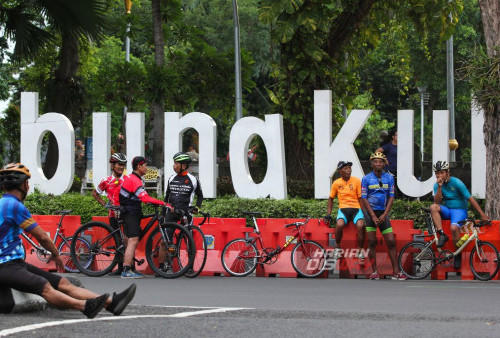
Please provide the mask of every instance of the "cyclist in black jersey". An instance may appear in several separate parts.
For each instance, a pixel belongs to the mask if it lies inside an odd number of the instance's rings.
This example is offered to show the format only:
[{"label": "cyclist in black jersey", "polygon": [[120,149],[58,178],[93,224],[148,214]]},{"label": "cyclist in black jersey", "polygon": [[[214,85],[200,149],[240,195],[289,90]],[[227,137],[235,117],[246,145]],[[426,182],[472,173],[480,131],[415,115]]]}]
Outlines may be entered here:
[{"label": "cyclist in black jersey", "polygon": [[[167,189],[165,195],[164,201],[174,207],[174,210],[182,210],[188,217],[188,222],[191,222],[191,216],[188,209],[193,206],[194,197],[196,196],[196,208],[192,211],[196,214],[201,206],[203,199],[203,195],[199,179],[187,171],[191,162],[191,158],[187,153],[179,152],[173,156],[174,163],[173,168],[176,174],[170,177],[167,182]],[[165,222],[176,222],[180,220],[179,213],[166,213]],[[159,268],[164,270],[164,262],[159,261]],[[165,256],[160,254],[160,258]],[[164,249],[160,246],[160,250]]]}]

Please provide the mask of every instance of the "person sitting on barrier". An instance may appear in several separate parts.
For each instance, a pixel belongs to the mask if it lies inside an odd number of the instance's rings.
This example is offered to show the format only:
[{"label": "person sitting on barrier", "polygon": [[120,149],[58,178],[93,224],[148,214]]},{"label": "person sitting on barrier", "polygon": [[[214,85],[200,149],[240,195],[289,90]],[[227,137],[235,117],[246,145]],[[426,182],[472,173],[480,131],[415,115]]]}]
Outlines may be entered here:
[{"label": "person sitting on barrier", "polygon": [[[111,175],[101,180],[98,186],[92,191],[92,195],[102,206],[106,206],[106,202],[99,196],[106,194],[109,201],[112,205],[116,199],[116,196],[119,192],[124,179],[123,173],[127,162],[127,159],[125,155],[120,153],[115,153],[110,156],[109,162],[111,167]],[[109,223],[115,230],[119,226],[115,211],[109,210],[108,216],[109,218]],[[118,269],[110,273],[110,275],[120,275],[123,271],[123,257],[120,257],[118,263]],[[126,246],[127,239],[125,236],[124,240]]]},{"label": "person sitting on barrier", "polygon": [[[193,206],[194,197],[196,196],[196,207],[192,209],[194,213],[197,213],[203,202],[203,195],[200,182],[198,178],[187,171],[192,160],[189,154],[182,152],[178,152],[173,157],[174,164],[173,169],[176,174],[169,177],[166,191],[164,201],[170,204],[177,210],[182,210],[188,217],[188,222],[191,223],[191,217],[190,210]],[[165,265],[165,253],[166,247],[164,242],[161,242],[160,251],[159,269],[169,269],[163,265]],[[165,221],[168,222],[176,222],[180,220],[179,214],[170,212],[166,214]]]},{"label": "person sitting on barrier", "polygon": [[24,292],[40,295],[50,304],[63,308],[77,309],[89,318],[93,318],[104,308],[115,315],[120,315],[133,298],[137,289],[134,283],[121,293],[115,294],[111,297],[106,293],[99,295],[89,290],[74,285],[67,279],[60,276],[40,269],[24,261],[25,253],[20,235],[23,231],[28,232],[47,250],[51,253],[49,261],[53,261],[59,271],[64,271],[64,263],[56,247],[45,231],[38,225],[27,208],[23,203],[29,190],[29,180],[31,175],[27,167],[20,163],[12,163],[5,166],[0,172],[0,188],[6,192],[0,200],[0,260],[0,288],[9,288]]},{"label": "person sitting on barrier", "polygon": [[341,177],[334,181],[331,187],[327,208],[327,214],[324,219],[329,223],[331,220],[331,214],[334,197],[338,197],[339,208],[337,212],[335,234],[336,247],[334,250],[334,259],[337,260],[341,254],[341,243],[343,235],[343,228],[351,221],[355,224],[358,230],[358,255],[359,263],[363,266],[365,258],[362,251],[364,244],[365,237],[364,216],[362,212],[360,204],[361,194],[361,182],[359,178],[351,176],[352,168],[352,162],[339,161],[337,167]]},{"label": "person sitting on barrier", "polygon": [[[434,185],[434,203],[430,206],[432,220],[439,234],[438,247],[442,247],[449,239],[442,229],[442,219],[449,220],[451,224],[450,229],[452,234],[452,238],[455,245],[460,238],[460,226],[458,222],[467,219],[467,215],[468,201],[480,215],[482,220],[488,220],[488,217],[470,193],[463,182],[458,178],[450,176],[449,165],[446,161],[438,161],[434,164],[433,168],[437,181]],[[461,265],[461,255],[456,255],[454,263],[455,269],[459,269]]]},{"label": "person sitting on barrier", "polygon": [[392,280],[404,280],[408,278],[400,271],[397,261],[397,254],[396,243],[391,224],[389,219],[389,215],[394,199],[394,176],[383,169],[387,162],[386,157],[383,153],[377,152],[370,156],[370,160],[373,171],[363,177],[361,185],[361,199],[364,207],[365,215],[366,228],[369,245],[369,256],[373,271],[369,278],[376,280],[380,278],[376,264],[376,231],[378,227],[381,232],[388,249],[389,257],[391,261],[393,270]]},{"label": "person sitting on barrier", "polygon": [[145,175],[147,171],[147,160],[141,156],[133,157],[132,164],[133,173],[125,177],[119,193],[119,204],[123,207],[122,215],[125,225],[125,233],[128,238],[128,242],[125,252],[123,271],[120,278],[141,278],[144,276],[139,272],[134,270],[133,265],[136,249],[139,241],[140,227],[141,220],[143,215],[142,210],[142,203],[150,203],[158,205],[166,206],[173,209],[169,204],[149,196],[144,187],[141,177]]}]

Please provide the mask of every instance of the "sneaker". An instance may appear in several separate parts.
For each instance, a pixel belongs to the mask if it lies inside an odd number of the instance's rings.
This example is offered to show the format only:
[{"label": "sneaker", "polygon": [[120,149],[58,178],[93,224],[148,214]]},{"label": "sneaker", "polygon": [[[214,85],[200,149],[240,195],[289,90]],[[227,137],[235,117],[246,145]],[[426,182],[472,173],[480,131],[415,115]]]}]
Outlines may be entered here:
[{"label": "sneaker", "polygon": [[365,256],[360,252],[359,251],[357,258],[358,256],[359,265],[364,265],[365,263]]},{"label": "sneaker", "polygon": [[106,303],[110,295],[106,293],[96,298],[86,300],[85,307],[83,311],[82,310],[83,314],[87,316],[87,318],[91,319],[93,318],[102,310]]},{"label": "sneaker", "polygon": [[445,243],[449,240],[448,236],[444,234],[440,235],[440,236],[438,240],[437,247],[439,248],[443,247]]},{"label": "sneaker", "polygon": [[407,280],[407,276],[401,272],[400,272],[396,274],[391,277],[392,280]]},{"label": "sneaker", "polygon": [[369,279],[374,280],[378,280],[380,279],[380,275],[379,275],[378,271],[376,271],[372,273],[369,277]]},{"label": "sneaker", "polygon": [[140,272],[134,269],[132,271],[137,275],[143,277],[145,277],[143,276],[145,275]]},{"label": "sneaker", "polygon": [[137,279],[145,277],[141,274],[138,274],[131,270],[129,270],[125,272],[122,272],[121,277],[123,279]]},{"label": "sneaker", "polygon": [[116,316],[120,315],[133,298],[135,294],[136,290],[136,284],[133,284],[125,290],[118,294],[113,293],[112,301],[110,305],[106,310]]},{"label": "sneaker", "polygon": [[461,268],[461,254],[459,254],[455,257],[454,262],[454,269],[458,269],[457,270]]}]

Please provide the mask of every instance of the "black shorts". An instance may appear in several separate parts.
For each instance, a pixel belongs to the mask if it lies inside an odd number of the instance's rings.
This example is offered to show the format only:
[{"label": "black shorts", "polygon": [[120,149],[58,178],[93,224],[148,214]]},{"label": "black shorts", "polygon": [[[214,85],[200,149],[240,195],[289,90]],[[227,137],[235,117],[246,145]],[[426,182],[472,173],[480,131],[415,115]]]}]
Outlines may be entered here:
[{"label": "black shorts", "polygon": [[[387,216],[384,221],[379,224],[378,223],[378,227],[381,233],[384,234],[393,232],[393,230],[388,216]],[[373,221],[367,212],[365,216],[366,231],[368,232],[372,232],[376,231],[377,225],[376,226]],[[374,210],[375,216],[380,217],[384,212],[384,210]]]},{"label": "black shorts", "polygon": [[22,259],[15,260],[0,264],[0,288],[8,287],[22,292],[33,293],[41,296],[46,283],[50,283],[53,288],[57,290],[62,277],[58,275],[42,270],[30,264],[25,263]]},{"label": "black shorts", "polygon": [[141,224],[142,216],[142,211],[140,210],[136,210],[138,211],[132,210],[134,211],[130,211],[122,212],[121,216],[124,221],[124,226],[125,234],[128,238],[139,237],[141,229],[140,224]]}]

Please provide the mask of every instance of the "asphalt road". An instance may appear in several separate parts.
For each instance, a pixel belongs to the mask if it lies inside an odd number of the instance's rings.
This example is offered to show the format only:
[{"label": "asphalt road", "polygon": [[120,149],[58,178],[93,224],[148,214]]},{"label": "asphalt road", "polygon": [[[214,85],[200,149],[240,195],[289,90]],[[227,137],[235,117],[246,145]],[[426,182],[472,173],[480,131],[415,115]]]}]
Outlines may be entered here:
[{"label": "asphalt road", "polygon": [[[245,337],[268,336],[341,336],[354,335],[391,337],[412,336],[486,336],[500,337],[500,282],[418,281],[319,279],[199,277],[195,279],[182,278],[171,280],[150,277],[135,281],[138,285],[137,293],[131,304],[120,317],[113,317],[103,310],[95,320],[86,320],[80,312],[50,309],[39,312],[0,316],[0,336],[8,334],[13,337],[97,337],[152,337],[161,336],[214,337],[239,335]],[[91,278],[78,275],[84,286],[99,293],[119,291],[127,287],[130,281],[114,277]],[[33,326],[38,324],[48,325],[44,327]]]}]

